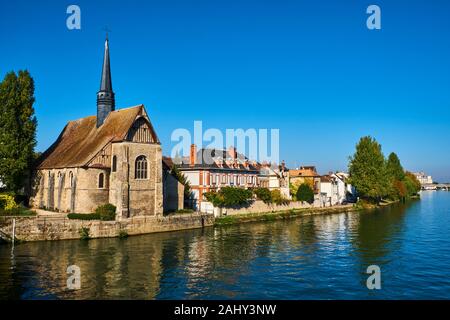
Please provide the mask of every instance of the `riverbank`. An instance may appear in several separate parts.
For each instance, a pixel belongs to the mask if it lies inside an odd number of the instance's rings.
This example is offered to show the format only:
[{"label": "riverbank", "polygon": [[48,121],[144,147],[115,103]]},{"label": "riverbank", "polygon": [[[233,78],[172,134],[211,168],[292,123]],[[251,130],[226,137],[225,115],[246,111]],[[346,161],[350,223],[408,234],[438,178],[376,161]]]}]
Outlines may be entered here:
[{"label": "riverbank", "polygon": [[13,237],[17,241],[33,241],[62,240],[100,238],[111,238],[162,232],[175,231],[213,226],[214,222],[214,215],[210,214],[180,214],[165,216],[147,216],[135,217],[118,221],[85,220],[69,219],[65,216],[58,215],[50,216],[22,217],[0,217],[0,237],[4,240],[10,242]]},{"label": "riverbank", "polygon": [[295,218],[302,216],[314,215],[323,214],[333,214],[337,213],[357,211],[362,209],[354,206],[352,203],[347,205],[343,205],[330,207],[314,208],[308,208],[294,209],[282,211],[259,213],[250,213],[234,215],[229,215],[221,217],[215,218],[214,226],[223,226],[236,224],[241,223],[255,222],[262,221],[271,221]]},{"label": "riverbank", "polygon": [[0,217],[0,238],[10,243],[14,233],[15,240],[20,242],[27,241],[38,241],[121,237],[135,235],[192,229],[213,226],[218,227],[243,223],[271,221],[290,219],[303,216],[334,214],[375,209],[398,203],[398,201],[386,201],[377,205],[368,206],[351,204],[328,207],[314,207],[298,208],[266,212],[258,212],[226,215],[214,218],[214,214],[209,213],[178,214],[166,216],[136,217],[117,221],[84,220],[68,219],[65,214],[48,214],[40,212],[35,216]]}]

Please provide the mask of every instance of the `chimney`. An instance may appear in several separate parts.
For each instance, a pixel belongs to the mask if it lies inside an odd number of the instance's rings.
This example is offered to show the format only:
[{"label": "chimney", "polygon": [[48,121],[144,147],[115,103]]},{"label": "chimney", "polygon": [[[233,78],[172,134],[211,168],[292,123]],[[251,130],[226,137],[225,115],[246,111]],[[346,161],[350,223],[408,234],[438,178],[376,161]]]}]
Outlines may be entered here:
[{"label": "chimney", "polygon": [[230,156],[233,159],[231,160],[236,160],[237,156],[237,152],[235,147],[231,146],[230,145],[228,152]]},{"label": "chimney", "polygon": [[195,144],[191,144],[190,153],[190,166],[195,166],[195,165],[197,162],[197,146]]}]

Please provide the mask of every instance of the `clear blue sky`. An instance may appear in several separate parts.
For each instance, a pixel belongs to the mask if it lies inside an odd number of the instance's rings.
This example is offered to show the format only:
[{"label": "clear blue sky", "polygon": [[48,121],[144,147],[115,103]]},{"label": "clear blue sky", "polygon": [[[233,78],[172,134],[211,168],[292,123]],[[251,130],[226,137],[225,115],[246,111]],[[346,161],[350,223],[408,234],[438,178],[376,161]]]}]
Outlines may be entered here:
[{"label": "clear blue sky", "polygon": [[[193,128],[193,120],[202,120],[205,128],[280,128],[281,156],[290,167],[301,164],[315,164],[321,172],[346,169],[348,156],[353,153],[355,144],[362,135],[372,135],[380,142],[386,155],[392,151],[397,152],[405,168],[412,170],[424,170],[440,181],[450,181],[450,1],[363,1],[359,0],[325,1],[134,1],[18,1],[0,1],[0,77],[10,70],[29,69],[36,82],[36,112],[38,120],[38,150],[43,151],[55,140],[67,121],[94,114],[96,110],[96,93],[99,87],[105,24],[111,29],[110,39],[112,74],[117,108],[144,103],[163,145],[164,154],[169,154],[172,146],[170,139],[171,132],[177,128]],[[382,9],[382,31],[371,31],[366,28],[366,7],[377,3]],[[71,3],[81,6],[81,30],[70,31],[66,27],[66,9]]]}]

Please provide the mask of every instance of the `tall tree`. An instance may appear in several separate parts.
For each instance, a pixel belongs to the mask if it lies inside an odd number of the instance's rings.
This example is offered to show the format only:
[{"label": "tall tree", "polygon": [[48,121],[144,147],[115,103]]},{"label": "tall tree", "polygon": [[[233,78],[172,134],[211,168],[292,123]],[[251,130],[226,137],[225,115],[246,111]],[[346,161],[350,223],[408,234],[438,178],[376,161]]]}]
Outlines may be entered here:
[{"label": "tall tree", "polygon": [[356,189],[359,195],[362,197],[372,201],[379,202],[383,196],[387,195],[390,185],[390,180],[386,172],[386,162],[380,144],[373,138],[369,136],[362,137],[356,146],[356,151],[354,155],[350,157],[349,168],[350,179],[352,184]]},{"label": "tall tree", "polygon": [[0,84],[0,178],[9,191],[20,192],[24,186],[26,178],[29,176],[33,160],[36,141],[35,137],[37,124],[33,106],[35,100],[34,95],[34,82],[28,71],[19,71],[18,75],[14,72],[8,73]]},{"label": "tall tree", "polygon": [[404,180],[405,176],[405,173],[403,168],[397,155],[393,152],[389,155],[387,162],[387,174],[392,178],[395,180],[400,181]]},{"label": "tall tree", "polygon": [[405,177],[405,173],[403,168],[397,155],[393,151],[389,156],[386,165],[387,174],[390,180],[390,185],[391,187],[389,193],[389,197],[394,200],[399,199],[404,199],[407,194],[406,188],[404,182]]}]

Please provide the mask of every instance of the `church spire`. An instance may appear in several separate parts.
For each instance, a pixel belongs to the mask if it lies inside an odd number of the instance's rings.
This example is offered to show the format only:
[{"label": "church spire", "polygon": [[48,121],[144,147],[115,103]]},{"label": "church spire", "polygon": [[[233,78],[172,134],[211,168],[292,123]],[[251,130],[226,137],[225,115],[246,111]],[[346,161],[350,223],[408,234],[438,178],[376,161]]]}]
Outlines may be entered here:
[{"label": "church spire", "polygon": [[97,94],[97,127],[101,126],[109,113],[115,109],[115,100],[114,93],[112,87],[110,64],[109,49],[108,36],[106,35],[103,63],[101,79],[100,89]]}]

